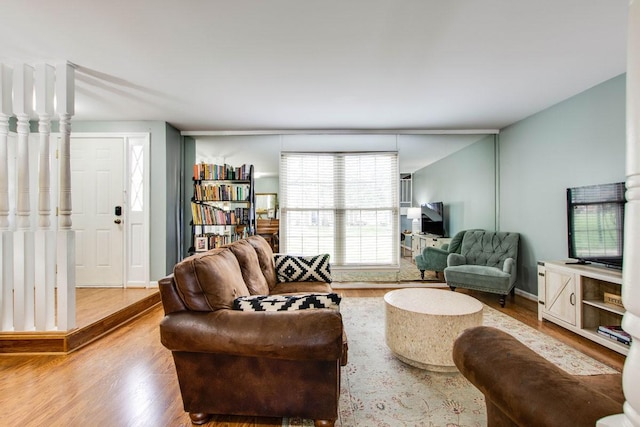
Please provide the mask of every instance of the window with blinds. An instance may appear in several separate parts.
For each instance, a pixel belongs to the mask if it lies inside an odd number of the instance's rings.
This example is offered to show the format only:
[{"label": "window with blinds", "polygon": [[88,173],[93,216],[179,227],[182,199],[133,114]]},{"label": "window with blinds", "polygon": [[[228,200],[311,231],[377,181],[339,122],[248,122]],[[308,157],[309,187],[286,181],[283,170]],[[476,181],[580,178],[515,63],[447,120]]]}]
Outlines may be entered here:
[{"label": "window with blinds", "polygon": [[398,264],[399,233],[398,208],[398,161],[396,152],[346,153],[295,153],[283,152],[281,156],[280,173],[281,241],[283,251],[290,254],[313,255],[321,253],[330,253],[332,266],[389,266]]}]

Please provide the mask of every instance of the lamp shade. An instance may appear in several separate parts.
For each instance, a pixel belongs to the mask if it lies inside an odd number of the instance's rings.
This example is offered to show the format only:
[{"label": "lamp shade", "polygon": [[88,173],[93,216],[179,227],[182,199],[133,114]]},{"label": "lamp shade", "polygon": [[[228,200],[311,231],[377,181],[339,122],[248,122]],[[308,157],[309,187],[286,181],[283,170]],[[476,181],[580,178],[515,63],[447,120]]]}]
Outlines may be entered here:
[{"label": "lamp shade", "polygon": [[407,209],[407,218],[410,219],[420,219],[421,215],[421,209],[418,207],[411,207]]}]

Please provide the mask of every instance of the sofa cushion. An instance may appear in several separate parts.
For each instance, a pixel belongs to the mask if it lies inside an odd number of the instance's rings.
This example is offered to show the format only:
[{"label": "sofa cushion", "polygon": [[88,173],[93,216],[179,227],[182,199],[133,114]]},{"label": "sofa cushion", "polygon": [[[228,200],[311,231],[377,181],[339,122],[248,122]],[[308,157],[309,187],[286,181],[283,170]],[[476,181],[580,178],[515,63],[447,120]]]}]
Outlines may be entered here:
[{"label": "sofa cushion", "polygon": [[233,310],[250,311],[287,311],[307,309],[318,309],[322,308],[339,309],[339,305],[341,298],[337,293],[328,293],[326,294],[292,295],[263,295],[245,296],[234,299]]},{"label": "sofa cushion", "polygon": [[250,294],[244,281],[240,266],[234,254],[227,248],[220,248],[194,255],[183,260],[174,267],[174,279],[178,293],[188,309],[194,311],[213,311],[226,308],[231,309],[234,299],[240,296],[246,296]]},{"label": "sofa cushion", "polygon": [[279,282],[270,292],[271,295],[278,294],[291,294],[298,295],[314,293],[331,293],[333,290],[330,284],[323,282]]},{"label": "sofa cushion", "polygon": [[275,269],[272,249],[266,240],[262,237],[258,235],[247,237],[246,241],[250,243],[255,249],[258,259],[260,267],[270,289],[272,289],[278,283],[277,279]]},{"label": "sofa cushion", "polygon": [[480,290],[486,290],[493,292],[501,291],[506,294],[510,291],[511,283],[511,275],[497,268],[477,265],[459,265],[457,266],[447,267],[444,271],[446,281],[449,286],[457,287],[458,284],[463,284],[462,287]]},{"label": "sofa cushion", "polygon": [[510,258],[517,260],[519,237],[519,233],[507,232],[493,232],[477,230],[466,231],[464,235],[460,252],[466,259],[466,264],[470,264],[494,267],[502,269],[503,265],[505,259]]},{"label": "sofa cushion", "polygon": [[256,251],[252,245],[246,240],[239,240],[227,246],[238,260],[244,281],[251,295],[264,295],[269,294],[269,287],[260,266]]},{"label": "sofa cushion", "polygon": [[280,254],[274,254],[274,260],[277,277],[280,282],[295,282],[314,281],[330,283],[332,281],[329,261],[330,257],[328,254],[324,254],[313,256],[296,256]]}]

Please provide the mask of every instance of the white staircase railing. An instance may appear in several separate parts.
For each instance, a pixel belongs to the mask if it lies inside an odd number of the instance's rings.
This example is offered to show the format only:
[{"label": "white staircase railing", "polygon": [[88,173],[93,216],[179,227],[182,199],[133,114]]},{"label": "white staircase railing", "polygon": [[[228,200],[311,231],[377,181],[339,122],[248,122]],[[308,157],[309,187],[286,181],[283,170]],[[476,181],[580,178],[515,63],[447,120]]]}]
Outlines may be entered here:
[{"label": "white staircase railing", "polygon": [[[75,236],[71,226],[71,201],[69,148],[70,138],[70,120],[74,112],[74,67],[70,64],[64,63],[54,68],[47,64],[38,64],[34,67],[27,64],[17,64],[12,67],[0,63],[0,302],[0,332],[68,330],[75,328]],[[60,123],[59,196],[59,217],[56,230],[51,227],[51,120],[57,115]],[[37,112],[39,143],[37,163],[30,154],[30,122]],[[17,118],[15,137],[10,131],[10,117]],[[31,182],[33,168],[37,168],[38,182]],[[32,195],[37,194],[37,207],[31,205]],[[33,106],[34,94],[37,102]],[[53,107],[57,97],[57,108]]]}]

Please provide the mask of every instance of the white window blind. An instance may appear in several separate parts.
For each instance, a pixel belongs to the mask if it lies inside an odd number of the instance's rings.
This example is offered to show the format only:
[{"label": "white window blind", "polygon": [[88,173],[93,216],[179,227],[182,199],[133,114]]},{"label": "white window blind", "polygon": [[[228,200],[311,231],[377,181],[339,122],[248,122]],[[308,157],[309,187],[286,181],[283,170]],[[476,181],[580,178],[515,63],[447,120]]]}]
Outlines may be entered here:
[{"label": "white window blind", "polygon": [[283,251],[291,254],[312,255],[329,252],[333,266],[390,266],[398,264],[399,233],[398,208],[398,161],[396,152],[346,153],[296,153],[283,152],[281,156],[280,177],[281,229],[281,243]]}]

